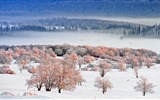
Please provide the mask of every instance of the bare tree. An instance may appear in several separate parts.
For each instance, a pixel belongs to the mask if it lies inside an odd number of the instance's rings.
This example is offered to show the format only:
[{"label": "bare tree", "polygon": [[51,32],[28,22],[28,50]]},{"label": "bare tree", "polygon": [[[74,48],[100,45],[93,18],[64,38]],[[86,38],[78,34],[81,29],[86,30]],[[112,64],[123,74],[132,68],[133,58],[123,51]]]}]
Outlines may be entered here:
[{"label": "bare tree", "polygon": [[103,94],[108,91],[106,90],[109,89],[113,88],[112,83],[106,78],[96,78],[95,85],[94,86],[99,88],[97,89],[102,89],[102,92]]},{"label": "bare tree", "polygon": [[143,92],[142,93],[144,97],[146,93],[151,93],[151,94],[155,92],[151,89],[154,87],[156,87],[151,83],[149,83],[146,77],[142,76],[141,77],[140,79],[142,79],[137,82],[137,86],[134,87],[135,91]]}]

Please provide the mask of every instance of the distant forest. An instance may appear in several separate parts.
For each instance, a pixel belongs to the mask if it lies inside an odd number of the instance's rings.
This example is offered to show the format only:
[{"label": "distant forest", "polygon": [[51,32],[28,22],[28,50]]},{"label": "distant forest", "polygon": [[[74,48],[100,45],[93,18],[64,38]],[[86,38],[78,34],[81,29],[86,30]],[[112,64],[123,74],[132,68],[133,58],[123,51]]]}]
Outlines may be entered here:
[{"label": "distant forest", "polygon": [[107,32],[114,33],[122,34],[122,36],[127,37],[147,37],[156,38],[160,38],[160,25],[156,24],[152,26],[144,25],[140,24],[136,24],[124,22],[112,21],[105,20],[91,19],[75,19],[61,18],[57,17],[59,18],[55,18],[41,19],[39,20],[29,24],[25,23],[26,24],[21,23],[11,22],[0,22],[0,34],[3,35],[7,34],[8,32],[23,31],[40,31],[44,32],[49,31],[47,32],[64,31],[72,31],[91,30],[105,30],[107,35]]}]

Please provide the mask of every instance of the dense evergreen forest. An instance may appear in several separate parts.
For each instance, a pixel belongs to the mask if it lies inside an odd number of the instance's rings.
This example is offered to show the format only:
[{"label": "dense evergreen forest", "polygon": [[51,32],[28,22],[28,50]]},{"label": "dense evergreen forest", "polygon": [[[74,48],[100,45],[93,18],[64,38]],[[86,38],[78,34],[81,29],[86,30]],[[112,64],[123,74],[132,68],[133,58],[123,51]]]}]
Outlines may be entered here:
[{"label": "dense evergreen forest", "polygon": [[106,31],[106,35],[107,33],[111,33],[122,34],[122,36],[127,37],[142,37],[159,38],[160,36],[160,25],[158,24],[156,24],[152,26],[131,23],[114,21],[103,20],[95,19],[71,19],[63,17],[62,18],[58,17],[59,18],[53,18],[41,19],[34,21],[31,23],[24,23],[26,24],[15,22],[5,22],[7,21],[0,22],[0,34],[2,35],[6,35],[7,33],[21,31],[37,31],[46,32],[50,32],[63,31],[61,32],[68,31],[82,31],[95,30],[102,31],[100,30]]}]

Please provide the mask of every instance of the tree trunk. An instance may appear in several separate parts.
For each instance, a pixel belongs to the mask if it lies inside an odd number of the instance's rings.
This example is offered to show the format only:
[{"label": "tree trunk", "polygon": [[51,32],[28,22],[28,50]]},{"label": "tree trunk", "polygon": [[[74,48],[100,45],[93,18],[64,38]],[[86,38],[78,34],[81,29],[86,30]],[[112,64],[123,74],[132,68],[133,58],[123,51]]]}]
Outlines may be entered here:
[{"label": "tree trunk", "polygon": [[38,91],[42,90],[40,89],[42,88],[38,88]]},{"label": "tree trunk", "polygon": [[46,92],[47,90],[48,92],[52,90],[48,88],[46,88]]},{"label": "tree trunk", "polygon": [[103,94],[105,93],[104,89],[103,92],[102,90]]},{"label": "tree trunk", "polygon": [[22,69],[20,69],[21,74],[22,73]]},{"label": "tree trunk", "polygon": [[79,69],[81,69],[81,64],[79,64]]},{"label": "tree trunk", "polygon": [[61,89],[58,89],[58,93],[61,93]]},{"label": "tree trunk", "polygon": [[81,87],[82,85],[81,81],[80,83],[79,83]]},{"label": "tree trunk", "polygon": [[37,86],[39,92],[41,89],[42,85],[38,85],[40,86]]},{"label": "tree trunk", "polygon": [[145,92],[143,92],[143,96],[145,96]]},{"label": "tree trunk", "polygon": [[134,67],[134,65],[132,63],[131,66],[132,70]]},{"label": "tree trunk", "polygon": [[104,77],[105,73],[103,68],[102,70],[101,77]]},{"label": "tree trunk", "polygon": [[136,75],[136,78],[138,78],[138,75]]}]

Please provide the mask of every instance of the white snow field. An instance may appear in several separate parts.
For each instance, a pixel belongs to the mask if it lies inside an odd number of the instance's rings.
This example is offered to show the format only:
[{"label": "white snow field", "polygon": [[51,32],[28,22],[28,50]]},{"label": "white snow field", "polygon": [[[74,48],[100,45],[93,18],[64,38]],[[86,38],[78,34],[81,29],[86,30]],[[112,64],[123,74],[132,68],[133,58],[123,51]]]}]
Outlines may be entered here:
[{"label": "white snow field", "polygon": [[[46,92],[44,88],[43,87],[41,91],[37,91],[37,89],[36,88],[32,88],[28,89],[26,85],[26,80],[30,78],[31,74],[24,70],[21,74],[19,70],[18,71],[18,67],[16,64],[12,63],[10,66],[12,70],[16,71],[16,75],[12,75],[2,74],[0,76],[0,99],[30,99],[28,98],[37,99],[159,99],[160,95],[160,89],[159,91],[160,85],[160,77],[159,79],[160,73],[159,74],[160,69],[160,65],[156,65],[152,67],[149,69],[145,67],[141,69],[139,69],[139,76],[144,76],[148,78],[148,81],[153,83],[156,87],[152,89],[156,92],[153,94],[146,94],[146,96],[142,96],[142,92],[135,92],[133,88],[137,84],[135,83],[139,80],[135,77],[133,69],[128,68],[126,72],[121,72],[116,69],[112,69],[111,71],[107,73],[105,77],[108,77],[111,82],[112,82],[113,86],[113,88],[109,90],[104,94],[102,94],[102,91],[95,87],[94,88],[95,78],[100,76],[98,72],[90,71],[81,71],[81,73],[86,82],[81,85],[83,86],[77,86],[77,88],[73,91],[62,91],[62,93],[58,93],[57,89],[54,89],[50,92]],[[26,92],[29,92],[37,94],[34,96],[24,96],[22,95]],[[4,92],[9,92],[13,94],[15,95],[13,96],[6,96],[1,94]]]},{"label": "white snow field", "polygon": [[[135,77],[133,69],[128,68],[126,72],[121,72],[116,69],[113,69],[105,75],[107,76],[112,83],[114,87],[110,90],[109,90],[104,94],[102,94],[102,91],[95,87],[94,88],[95,78],[100,76],[98,72],[88,71],[81,71],[81,73],[83,77],[87,82],[85,84],[84,82],[82,86],[77,86],[77,88],[73,91],[63,91],[60,95],[57,90],[58,89],[54,89],[50,92],[46,92],[44,88],[40,91],[36,91],[38,90],[36,88],[32,88],[28,89],[26,85],[26,80],[30,78],[31,74],[24,70],[21,74],[16,64],[12,63],[10,66],[16,73],[16,75],[14,75],[0,74],[0,99],[159,99],[160,97],[160,65],[155,65],[149,69],[148,70],[145,66],[141,69],[139,69],[139,76],[143,75],[147,77],[149,81],[153,83],[156,87],[152,89],[156,92],[153,94],[146,94],[146,96],[142,96],[142,92],[135,92],[134,90],[134,86],[136,86],[136,81],[140,80]],[[105,46],[123,48],[123,47],[138,48],[144,48],[152,50],[158,52],[156,53],[160,53],[160,40],[158,39],[143,39],[129,38],[125,38],[122,40],[120,40],[120,35],[111,35],[104,33],[82,32],[75,32],[77,33],[71,32],[19,32],[18,33],[14,33],[7,36],[1,36],[0,39],[0,45],[7,45],[40,44],[62,44],[66,43],[76,45],[87,45],[100,46],[98,45]],[[38,95],[32,96],[24,96],[22,95],[26,92],[31,92],[36,94]],[[1,94],[5,92],[9,92],[14,94],[16,96],[6,96]]]}]

